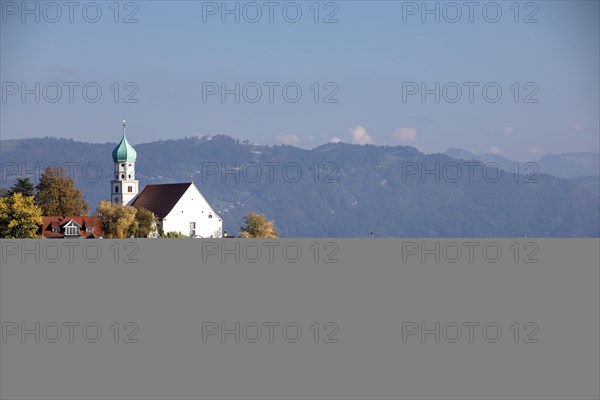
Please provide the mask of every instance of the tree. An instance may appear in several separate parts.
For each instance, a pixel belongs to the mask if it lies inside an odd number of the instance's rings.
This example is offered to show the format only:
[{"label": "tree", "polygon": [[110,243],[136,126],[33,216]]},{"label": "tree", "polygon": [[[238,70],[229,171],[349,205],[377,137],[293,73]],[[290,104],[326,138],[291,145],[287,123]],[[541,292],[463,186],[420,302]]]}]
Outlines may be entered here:
[{"label": "tree", "polygon": [[5,188],[0,188],[0,198],[8,196],[9,191]]},{"label": "tree", "polygon": [[11,239],[18,238],[34,238],[38,236],[37,233],[43,220],[41,208],[35,205],[33,196],[24,196],[20,193],[14,193],[13,195],[0,198],[0,238],[7,238]]},{"label": "tree", "polygon": [[182,232],[171,231],[167,233],[162,237],[164,238],[189,238],[189,236],[187,236],[181,233]]},{"label": "tree", "polygon": [[86,215],[89,210],[89,206],[83,197],[82,192],[75,187],[75,183],[73,179],[68,177],[66,169],[61,167],[48,166],[41,175],[40,180],[36,188],[37,189],[36,202],[42,209],[44,215],[60,215],[65,216],[70,215],[77,216]]},{"label": "tree", "polygon": [[273,221],[268,221],[265,214],[259,214],[254,212],[249,214],[244,217],[246,224],[245,226],[241,227],[240,237],[245,238],[278,238],[279,236]]},{"label": "tree", "polygon": [[18,178],[13,186],[9,189],[8,194],[9,195],[16,193],[20,193],[24,196],[28,196],[30,197],[35,196],[35,189],[34,185],[30,182],[29,177],[23,178]]},{"label": "tree", "polygon": [[135,237],[146,238],[157,232],[157,227],[159,223],[155,215],[151,211],[141,207],[137,209],[137,212],[135,218],[130,230],[131,235]]},{"label": "tree", "polygon": [[97,209],[96,214],[100,217],[102,228],[105,233],[105,237],[110,238],[126,238],[132,236],[132,231],[131,226],[134,225],[136,213],[136,209],[132,207],[119,204],[113,204],[109,201],[101,201]]}]

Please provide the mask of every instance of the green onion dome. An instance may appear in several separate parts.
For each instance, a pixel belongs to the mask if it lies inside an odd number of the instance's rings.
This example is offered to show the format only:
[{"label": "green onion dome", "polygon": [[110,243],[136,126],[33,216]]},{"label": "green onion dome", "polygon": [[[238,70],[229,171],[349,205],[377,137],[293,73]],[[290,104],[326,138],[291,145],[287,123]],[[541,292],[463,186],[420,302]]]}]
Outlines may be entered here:
[{"label": "green onion dome", "polygon": [[112,155],[114,162],[121,162],[125,161],[130,162],[135,162],[136,160],[137,154],[135,150],[131,145],[126,138],[125,133],[123,133],[122,139],[115,149],[113,150]]}]

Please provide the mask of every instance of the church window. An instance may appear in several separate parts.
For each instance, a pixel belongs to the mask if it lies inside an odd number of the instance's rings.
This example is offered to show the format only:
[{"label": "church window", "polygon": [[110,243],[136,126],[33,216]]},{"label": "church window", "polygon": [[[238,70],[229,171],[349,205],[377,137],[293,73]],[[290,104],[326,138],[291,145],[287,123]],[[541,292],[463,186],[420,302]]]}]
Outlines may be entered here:
[{"label": "church window", "polygon": [[115,186],[115,193],[118,193],[119,191],[119,187],[117,186]]},{"label": "church window", "polygon": [[121,167],[125,167],[125,164],[123,163],[122,162]]},{"label": "church window", "polygon": [[128,192],[130,192],[131,194],[132,190],[132,186],[128,186]]},{"label": "church window", "polygon": [[130,173],[128,176],[129,179],[132,179],[130,178],[132,177]]},{"label": "church window", "polygon": [[118,179],[118,174],[115,174],[115,179]]},{"label": "church window", "polygon": [[191,237],[195,237],[196,233],[195,234],[195,230],[190,230],[190,235]]},{"label": "church window", "polygon": [[190,229],[195,229],[196,227],[196,226],[195,222],[190,222]]},{"label": "church window", "polygon": [[125,177],[125,175],[123,174],[121,174],[121,179],[124,179]]}]

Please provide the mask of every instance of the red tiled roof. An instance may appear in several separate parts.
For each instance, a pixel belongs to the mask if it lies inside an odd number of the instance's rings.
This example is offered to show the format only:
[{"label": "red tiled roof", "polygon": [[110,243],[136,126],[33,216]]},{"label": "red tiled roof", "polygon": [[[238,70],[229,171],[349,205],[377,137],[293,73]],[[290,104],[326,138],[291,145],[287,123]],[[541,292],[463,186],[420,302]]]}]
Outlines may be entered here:
[{"label": "red tiled roof", "polygon": [[143,207],[153,212],[160,219],[165,218],[188,189],[192,183],[176,183],[172,184],[161,184],[147,185],[132,203],[131,206],[138,208]]},{"label": "red tiled roof", "polygon": [[[104,233],[101,228],[100,218],[97,216],[44,216],[43,219],[41,235],[47,238],[64,238],[64,226],[72,220],[76,223],[81,226],[80,235],[81,238],[91,238],[104,236]],[[53,228],[59,228],[60,232],[53,232]],[[93,228],[92,232],[87,232],[87,228]]]}]

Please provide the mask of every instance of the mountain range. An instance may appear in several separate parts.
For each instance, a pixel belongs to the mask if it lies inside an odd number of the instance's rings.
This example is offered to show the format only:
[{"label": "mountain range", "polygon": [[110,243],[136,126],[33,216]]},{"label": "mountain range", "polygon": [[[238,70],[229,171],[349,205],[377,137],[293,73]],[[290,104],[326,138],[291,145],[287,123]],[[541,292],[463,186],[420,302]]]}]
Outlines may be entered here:
[{"label": "mountain range", "polygon": [[536,172],[549,174],[556,177],[568,179],[596,195],[600,195],[600,153],[587,153],[583,152],[575,153],[550,154],[546,155],[535,161],[523,162],[519,162],[496,154],[488,153],[477,155],[462,149],[454,148],[450,148],[444,154],[456,159],[473,160],[477,160],[483,163],[496,163],[506,170],[512,171],[518,168],[522,168],[527,167],[530,172],[536,171]]},{"label": "mountain range", "polygon": [[[600,237],[600,195],[598,191],[598,154],[584,153],[545,156],[535,162],[537,169],[515,170],[514,161],[492,154],[478,156],[460,149],[449,149],[445,154],[425,154],[410,146],[383,146],[330,143],[308,150],[286,145],[265,146],[220,135],[212,137],[194,137],[134,145],[137,151],[136,175],[141,188],[150,183],[194,182],[214,208],[224,218],[224,229],[235,235],[243,223],[243,216],[255,210],[273,220],[282,237]],[[71,168],[76,182],[94,211],[100,199],[108,199],[113,171],[111,153],[116,143],[94,144],[54,138],[29,139],[0,141],[0,152],[2,167],[2,187],[10,187],[18,175],[29,174],[34,184],[45,165],[64,165]],[[504,170],[485,165],[494,162]]]}]

